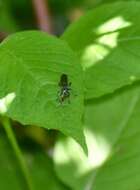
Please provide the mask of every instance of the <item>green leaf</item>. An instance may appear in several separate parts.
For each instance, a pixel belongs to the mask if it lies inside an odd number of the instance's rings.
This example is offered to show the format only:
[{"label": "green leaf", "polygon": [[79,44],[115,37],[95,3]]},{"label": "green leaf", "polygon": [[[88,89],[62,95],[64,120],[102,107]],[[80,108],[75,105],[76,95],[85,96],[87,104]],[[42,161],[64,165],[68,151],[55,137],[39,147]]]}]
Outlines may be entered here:
[{"label": "green leaf", "polygon": [[[24,150],[24,152],[25,158],[27,162],[31,173],[33,184],[35,190],[40,190],[40,187],[48,188],[49,186],[49,190],[66,190],[66,189],[61,182],[57,178],[53,169],[53,165],[51,160],[46,154],[41,151],[33,151],[28,152]],[[8,138],[3,135],[1,131],[0,138],[0,156],[1,154],[0,161],[0,189],[9,190],[9,189],[14,190],[23,190],[27,189],[26,183],[22,174],[15,155],[10,144],[8,143],[7,139]]]},{"label": "green leaf", "polygon": [[[99,6],[106,3],[111,3],[120,2],[120,0],[93,0],[95,1],[89,0],[85,0],[85,4],[86,8],[89,8],[90,9],[94,7]],[[122,3],[122,1],[126,2],[131,1],[129,2],[136,1],[140,1],[138,0],[121,0]]]},{"label": "green leaf", "polygon": [[70,26],[64,33],[62,39],[66,40],[68,43],[78,55],[80,57],[81,63],[85,72],[85,91],[87,99],[101,96],[105,94],[111,93],[117,89],[127,85],[131,84],[135,81],[140,79],[140,66],[139,62],[140,58],[140,53],[139,49],[140,43],[140,29],[139,24],[140,16],[139,12],[140,8],[140,2],[122,2],[120,3],[114,3],[101,6],[89,12],[85,15],[78,21]]},{"label": "green leaf", "polygon": [[[125,89],[117,91],[117,93],[99,99],[95,99],[87,102],[86,107],[85,118],[85,122],[86,128],[85,132],[88,148],[89,155],[87,159],[81,151],[78,146],[72,139],[61,140],[56,144],[55,155],[54,153],[55,166],[57,174],[62,181],[74,189],[77,190],[93,189],[98,190],[112,190],[137,189],[140,185],[139,176],[140,154],[139,150],[140,142],[140,135],[139,130],[140,116],[140,83],[139,83]],[[65,173],[71,168],[69,176]],[[73,172],[76,167],[76,174]],[[73,152],[77,152],[74,156]],[[68,177],[71,175],[71,178]]]},{"label": "green leaf", "polygon": [[[86,152],[86,147],[82,128],[81,119],[83,112],[83,76],[81,67],[77,64],[78,60],[72,50],[68,47],[66,43],[56,38],[41,32],[33,31],[28,32],[23,32],[12,35],[3,42],[0,47],[0,83],[1,113],[5,113],[9,117],[24,124],[29,124],[51,129],[55,129],[59,130],[66,135],[73,137],[78,142],[79,142]],[[63,73],[68,76],[68,83],[71,81],[70,104],[67,99],[61,104],[58,99],[59,99],[58,93],[61,90],[58,84]]]}]

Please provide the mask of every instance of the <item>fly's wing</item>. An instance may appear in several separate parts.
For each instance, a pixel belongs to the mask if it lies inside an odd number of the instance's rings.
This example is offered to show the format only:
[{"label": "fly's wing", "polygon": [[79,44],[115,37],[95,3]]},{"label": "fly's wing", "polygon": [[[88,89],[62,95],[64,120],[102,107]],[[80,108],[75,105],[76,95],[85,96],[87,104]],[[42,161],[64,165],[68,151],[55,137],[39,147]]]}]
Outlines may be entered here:
[{"label": "fly's wing", "polygon": [[68,78],[66,74],[62,74],[60,79],[59,86],[63,86],[63,87],[68,85]]},{"label": "fly's wing", "polygon": [[70,87],[72,83],[70,81],[69,83],[69,88],[72,89]]}]

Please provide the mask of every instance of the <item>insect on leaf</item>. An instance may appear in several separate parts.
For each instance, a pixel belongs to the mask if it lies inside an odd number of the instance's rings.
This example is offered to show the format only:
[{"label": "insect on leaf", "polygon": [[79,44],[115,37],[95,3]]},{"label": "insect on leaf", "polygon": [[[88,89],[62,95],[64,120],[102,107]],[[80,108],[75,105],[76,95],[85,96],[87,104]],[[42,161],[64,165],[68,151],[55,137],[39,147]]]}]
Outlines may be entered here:
[{"label": "insect on leaf", "polygon": [[[66,135],[70,136],[80,143],[86,151],[86,147],[81,123],[81,119],[83,112],[83,85],[82,70],[79,64],[77,64],[78,60],[72,51],[65,42],[54,37],[49,36],[45,33],[36,31],[30,31],[28,32],[21,32],[10,36],[1,44],[0,49],[0,96],[2,99],[10,93],[14,94],[14,99],[8,107],[5,114],[11,118],[24,124],[30,124],[51,129],[55,129],[59,130]],[[70,104],[65,100],[63,106],[58,100],[58,93],[60,90],[59,82],[60,78],[64,72],[72,83],[72,90],[70,94]]]}]

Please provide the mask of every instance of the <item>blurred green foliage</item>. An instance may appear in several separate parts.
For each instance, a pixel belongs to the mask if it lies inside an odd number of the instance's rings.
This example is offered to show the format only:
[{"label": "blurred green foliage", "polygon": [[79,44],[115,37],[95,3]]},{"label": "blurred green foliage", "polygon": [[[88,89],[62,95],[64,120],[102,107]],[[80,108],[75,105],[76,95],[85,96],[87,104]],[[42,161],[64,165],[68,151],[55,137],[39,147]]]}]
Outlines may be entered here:
[{"label": "blurred green foliage", "polygon": [[[47,0],[51,17],[51,21],[54,26],[54,33],[58,35],[62,34],[68,24],[79,17],[74,15],[78,9],[81,15],[90,9],[96,9],[87,14],[75,24],[74,24],[63,34],[62,38],[68,42],[71,47],[81,60],[76,59],[75,55],[72,50],[62,43],[57,44],[55,43],[51,44],[52,37],[45,38],[33,32],[16,34],[8,38],[1,44],[0,53],[1,60],[0,75],[0,93],[1,97],[15,89],[18,95],[17,100],[8,116],[22,123],[44,126],[46,129],[32,126],[26,127],[21,124],[12,121],[12,125],[30,172],[35,190],[42,190],[46,189],[53,190],[72,190],[92,189],[99,190],[108,189],[135,190],[140,186],[139,175],[140,156],[139,149],[140,143],[139,136],[140,132],[139,128],[140,86],[139,80],[140,76],[139,56],[140,38],[139,15],[140,3],[129,3],[137,0],[123,0],[127,4],[121,3],[113,4],[120,0]],[[38,28],[32,0],[0,0],[0,32],[11,33],[28,29],[36,29]],[[19,166],[18,160],[1,126],[0,127],[0,190],[27,189],[24,177]],[[60,110],[50,98],[56,99],[57,90],[61,72],[67,73],[72,81],[72,97],[73,102],[67,108],[62,106]],[[73,137],[84,146],[83,125],[85,128],[85,132],[89,153],[88,159],[79,145],[71,137],[57,138],[58,131],[50,131],[46,128],[54,128],[61,131],[65,134]],[[83,67],[85,79],[85,103],[83,106],[83,85],[82,70],[79,66],[80,60]],[[81,116],[85,105],[85,110],[81,126]],[[3,99],[1,99],[0,104],[3,108]],[[101,6],[105,4],[113,3],[109,6]],[[46,107],[44,105],[49,99],[49,102]],[[39,98],[35,98],[39,91]],[[53,159],[55,163],[55,172],[54,169]],[[70,57],[68,51],[72,53]],[[38,80],[40,85],[36,84]]]},{"label": "blurred green foliage", "polygon": [[36,25],[34,11],[32,4],[32,1],[30,0],[4,0],[4,1],[7,6],[8,11],[9,11],[20,28],[20,30],[27,29],[35,28],[37,27]]},{"label": "blurred green foliage", "polygon": [[[19,30],[33,29],[37,29],[38,27],[37,28],[36,18],[33,6],[32,0],[1,0],[1,11],[0,28],[4,28],[5,31],[11,32]],[[73,14],[73,9],[77,9],[82,12],[80,13],[82,14],[87,10],[94,8],[105,3],[110,3],[120,1],[118,0],[69,0],[48,0],[47,2],[48,4],[50,13],[52,18],[52,22],[54,26],[54,33],[57,34],[61,34],[69,23],[71,22],[71,19],[69,18],[69,14]],[[122,0],[125,1],[129,1],[127,0]],[[131,1],[135,1],[133,0],[128,0]]]},{"label": "blurred green foliage", "polygon": [[[21,140],[18,142],[20,142],[20,146],[24,155],[24,157],[30,169],[30,173],[32,180],[34,188],[34,190],[38,190],[43,188],[48,186],[50,190],[65,190],[67,189],[56,176],[56,175],[53,168],[53,164],[51,158],[42,150],[41,146],[40,146],[34,142],[29,141],[29,139],[25,138],[26,142],[26,143]],[[7,190],[11,189],[12,190],[27,190],[26,182],[22,173],[20,169],[18,161],[12,148],[9,142],[7,137],[2,129],[0,129],[0,155],[1,153],[0,160],[0,189]]]}]

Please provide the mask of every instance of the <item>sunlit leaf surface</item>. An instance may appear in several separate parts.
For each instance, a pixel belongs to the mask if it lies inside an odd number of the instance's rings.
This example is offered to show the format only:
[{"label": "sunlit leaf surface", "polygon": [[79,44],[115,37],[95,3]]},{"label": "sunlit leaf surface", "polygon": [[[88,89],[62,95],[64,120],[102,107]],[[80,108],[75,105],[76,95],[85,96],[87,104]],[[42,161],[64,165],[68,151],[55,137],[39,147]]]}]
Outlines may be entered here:
[{"label": "sunlit leaf surface", "polygon": [[[73,189],[78,190],[100,190],[104,189],[105,190],[127,190],[136,190],[140,185],[139,177],[140,177],[139,169],[140,163],[140,155],[139,151],[140,141],[139,133],[140,113],[140,84],[138,83],[131,87],[120,90],[116,93],[99,99],[89,101],[86,103],[85,122],[86,129],[85,132],[88,147],[89,155],[87,159],[82,153],[79,146],[71,139],[60,140],[56,145],[55,154],[54,159],[57,173],[60,178]],[[67,171],[71,171],[68,176]],[[77,154],[73,154],[74,151]],[[72,179],[73,183],[70,183]]]},{"label": "sunlit leaf surface", "polygon": [[140,45],[140,29],[139,24],[140,16],[139,12],[140,8],[140,2],[123,2],[121,3],[109,4],[101,6],[91,11],[85,15],[79,20],[70,26],[63,34],[62,38],[65,39],[78,55],[80,57],[81,63],[85,72],[85,91],[87,99],[100,96],[109,93],[111,93],[115,90],[126,85],[131,84],[135,81],[140,79],[140,63],[139,61],[140,53],[139,49]]}]

